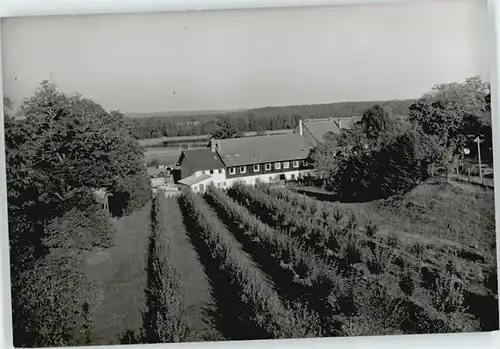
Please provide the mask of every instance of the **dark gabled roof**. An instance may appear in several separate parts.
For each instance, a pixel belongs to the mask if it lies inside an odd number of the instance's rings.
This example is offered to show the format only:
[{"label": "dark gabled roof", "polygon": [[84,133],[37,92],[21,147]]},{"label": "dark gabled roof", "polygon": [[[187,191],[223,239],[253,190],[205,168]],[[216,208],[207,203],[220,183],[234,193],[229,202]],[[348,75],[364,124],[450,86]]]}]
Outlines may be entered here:
[{"label": "dark gabled roof", "polygon": [[332,119],[312,119],[310,120],[306,120],[303,122],[304,134],[308,131],[314,139],[318,142],[324,142],[324,137],[329,131],[335,134],[339,134],[340,130],[337,123]]},{"label": "dark gabled roof", "polygon": [[216,152],[212,152],[210,148],[199,148],[193,149],[183,150],[184,158],[183,156],[182,163],[188,164],[194,171],[203,170],[208,170],[224,168],[224,164]]},{"label": "dark gabled roof", "polygon": [[[303,128],[303,133],[309,140],[312,145],[315,145],[324,141],[324,138],[327,133],[340,134],[341,130],[353,128],[352,127],[354,123],[361,120],[362,116],[353,116],[349,117],[346,117],[314,119],[307,119],[302,122]],[[298,133],[298,128],[296,128],[295,132]]]},{"label": "dark gabled roof", "polygon": [[261,136],[219,140],[220,149],[219,154],[223,162],[228,166],[236,166],[263,163],[305,159],[309,154],[310,146],[307,140],[303,137],[297,134],[286,134],[284,135]]},{"label": "dark gabled roof", "polygon": [[346,117],[336,118],[335,120],[337,124],[338,124],[340,129],[350,129],[356,122],[361,121],[362,117],[363,116],[354,116],[350,117]]}]

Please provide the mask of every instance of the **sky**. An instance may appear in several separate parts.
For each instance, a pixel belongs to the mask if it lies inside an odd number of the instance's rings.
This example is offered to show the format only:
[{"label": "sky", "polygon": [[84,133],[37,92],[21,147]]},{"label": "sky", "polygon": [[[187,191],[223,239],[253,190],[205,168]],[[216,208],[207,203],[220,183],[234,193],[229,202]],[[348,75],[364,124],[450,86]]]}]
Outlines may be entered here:
[{"label": "sky", "polygon": [[438,83],[460,81],[477,74],[488,80],[489,60],[486,0],[419,0],[397,4],[348,5],[311,8],[270,9],[72,16],[29,17],[1,19],[2,53],[4,93],[18,106],[24,98],[30,96],[42,80],[49,79],[62,91],[79,93],[103,105],[106,109],[141,113],[163,111],[196,110],[223,110],[269,106],[326,103],[345,101],[417,98]]}]

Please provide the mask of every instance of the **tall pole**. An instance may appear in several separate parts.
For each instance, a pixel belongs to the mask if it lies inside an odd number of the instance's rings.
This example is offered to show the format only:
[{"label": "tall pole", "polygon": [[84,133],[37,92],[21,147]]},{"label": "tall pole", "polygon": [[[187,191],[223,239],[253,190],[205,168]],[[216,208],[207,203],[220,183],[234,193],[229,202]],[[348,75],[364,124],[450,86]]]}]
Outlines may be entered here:
[{"label": "tall pole", "polygon": [[478,136],[475,140],[477,144],[478,155],[479,169],[479,175],[481,184],[483,184],[482,166],[481,161],[481,154],[480,145],[481,141],[479,137]]}]

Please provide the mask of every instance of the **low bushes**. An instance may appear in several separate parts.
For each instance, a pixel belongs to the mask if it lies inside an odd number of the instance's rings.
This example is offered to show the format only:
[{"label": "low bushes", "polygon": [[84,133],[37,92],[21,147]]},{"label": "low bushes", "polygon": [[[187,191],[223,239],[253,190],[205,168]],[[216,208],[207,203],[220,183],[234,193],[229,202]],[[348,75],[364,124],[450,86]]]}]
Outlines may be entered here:
[{"label": "low bushes", "polygon": [[336,273],[335,265],[329,265],[309,251],[305,250],[293,239],[289,236],[273,229],[261,222],[246,209],[233,201],[220,190],[210,187],[206,194],[206,200],[235,225],[239,225],[251,241],[251,245],[256,247],[253,253],[257,260],[264,261],[262,256],[269,256],[270,260],[263,262],[272,267],[272,263],[280,269],[274,271],[274,276],[289,285],[287,288],[293,288],[296,292],[289,289],[282,292],[288,295],[296,293],[303,293],[299,297],[307,301],[306,306],[311,306],[319,313],[322,320],[322,331],[324,335],[332,335],[337,334],[337,328],[330,328],[329,318],[338,309],[338,304],[332,301],[332,295],[339,295],[339,286],[343,281]]},{"label": "low bushes", "polygon": [[33,269],[23,272],[14,282],[13,289],[16,293],[13,298],[13,309],[14,343],[16,347],[72,346],[90,344],[90,332],[92,325],[90,316],[95,305],[96,293],[96,286],[88,280],[82,269],[82,259],[77,253],[68,251],[64,249],[53,249],[48,255],[37,261]]},{"label": "low bushes", "polygon": [[44,244],[49,248],[61,248],[77,250],[90,250],[94,247],[101,247],[106,248],[111,246],[115,230],[108,214],[97,204],[93,204],[83,209],[77,208],[73,208],[65,213],[62,217],[56,218],[46,229],[46,233],[44,239]]},{"label": "low bushes", "polygon": [[149,240],[147,271],[146,305],[147,309],[143,315],[144,341],[148,343],[182,342],[188,340],[189,328],[185,319],[186,311],[183,296],[183,292],[180,286],[178,272],[168,259],[171,234],[165,227],[164,223],[167,218],[165,211],[162,207],[163,196],[158,196],[152,201],[151,216],[151,235]]},{"label": "low bushes", "polygon": [[[219,268],[220,272],[228,276],[243,307],[240,311],[244,311],[245,317],[251,321],[256,332],[254,338],[290,338],[313,337],[320,335],[310,329],[311,324],[315,324],[314,316],[308,313],[299,312],[284,307],[275,291],[264,281],[250,261],[242,252],[232,239],[221,233],[223,229],[216,220],[206,210],[200,198],[190,193],[184,193],[179,198],[181,206],[189,218],[198,229],[198,233],[205,244],[214,264]],[[249,333],[253,331],[248,328]]]}]

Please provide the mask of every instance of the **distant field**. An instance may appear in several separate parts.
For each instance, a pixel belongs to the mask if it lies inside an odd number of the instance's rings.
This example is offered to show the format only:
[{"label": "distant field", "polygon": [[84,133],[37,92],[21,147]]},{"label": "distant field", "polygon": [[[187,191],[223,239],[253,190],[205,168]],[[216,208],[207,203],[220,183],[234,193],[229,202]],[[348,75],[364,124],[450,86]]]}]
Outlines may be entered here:
[{"label": "distant field", "polygon": [[145,149],[145,161],[147,162],[155,159],[161,164],[172,164],[176,162],[181,152],[179,149],[163,147],[153,147]]},{"label": "distant field", "polygon": [[209,135],[199,135],[197,136],[189,136],[167,137],[163,137],[146,139],[142,139],[138,140],[138,141],[140,145],[145,147],[157,144],[160,144],[164,142],[177,142],[184,141],[203,140],[207,140],[210,138]]},{"label": "distant field", "polygon": [[194,116],[201,116],[206,115],[232,113],[245,111],[245,109],[236,109],[232,110],[225,110],[221,111],[217,110],[185,111],[171,111],[161,112],[139,113],[132,113],[134,112],[125,113],[126,117],[133,118],[140,118],[163,117],[179,117],[186,116],[184,117]]},{"label": "distant field", "polygon": [[[210,135],[199,135],[195,136],[188,136],[168,137],[164,137],[144,139],[139,139],[138,141],[141,146],[145,147],[149,147],[155,145],[161,144],[167,142],[172,142],[195,141],[201,141],[210,139]],[[262,134],[271,135],[282,134],[286,134],[293,133],[294,129],[281,129],[279,130],[274,130],[266,131]],[[246,132],[242,136],[247,137],[257,136],[259,132]]]},{"label": "distant field", "polygon": [[146,263],[150,216],[150,206],[149,204],[127,217],[118,219],[115,225],[117,232],[114,238],[114,246],[108,249],[97,249],[86,254],[87,272],[90,279],[97,283],[99,290],[99,304],[93,315],[92,343],[101,345],[119,344],[119,339],[125,330],[136,332],[142,327],[142,315],[145,305],[144,290],[146,286]]}]

